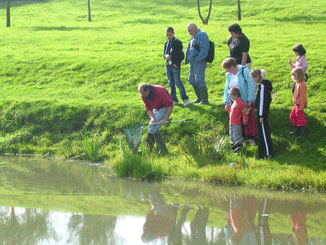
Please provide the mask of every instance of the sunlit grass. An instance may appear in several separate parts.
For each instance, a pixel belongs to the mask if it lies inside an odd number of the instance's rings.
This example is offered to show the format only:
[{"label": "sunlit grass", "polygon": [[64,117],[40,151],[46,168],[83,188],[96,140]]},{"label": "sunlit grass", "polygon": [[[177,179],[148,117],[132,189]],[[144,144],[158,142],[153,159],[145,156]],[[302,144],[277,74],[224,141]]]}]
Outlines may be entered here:
[{"label": "sunlit grass", "polygon": [[[273,98],[270,115],[270,122],[275,154],[275,159],[267,164],[254,160],[258,148],[247,147],[245,162],[250,168],[229,168],[230,162],[242,163],[227,153],[226,147],[213,151],[214,137],[219,134],[227,141],[227,132],[228,117],[221,105],[225,76],[220,64],[229,52],[225,42],[229,35],[227,26],[236,21],[236,1],[219,1],[214,3],[209,24],[204,27],[199,21],[195,2],[182,0],[134,1],[101,0],[92,2],[92,23],[87,22],[87,4],[78,0],[53,0],[49,1],[12,1],[12,15],[11,28],[1,28],[0,57],[2,64],[0,68],[0,153],[15,153],[59,154],[69,158],[85,153],[89,150],[89,159],[101,155],[109,162],[119,157],[120,139],[124,129],[149,121],[136,87],[141,82],[150,82],[168,87],[162,55],[162,48],[166,39],[164,31],[167,26],[172,26],[185,48],[189,37],[185,26],[193,20],[204,30],[215,43],[215,61],[206,68],[206,79],[211,105],[204,107],[191,105],[187,108],[175,106],[171,119],[193,118],[193,122],[164,125],[161,131],[171,154],[167,159],[153,155],[153,160],[146,160],[146,155],[134,161],[148,161],[144,168],[149,170],[135,174],[139,179],[150,175],[150,171],[161,168],[154,176],[171,175],[191,179],[195,178],[213,182],[272,187],[300,188],[309,185],[322,187],[325,183],[322,178],[326,167],[325,147],[326,143],[325,71],[326,67],[322,54],[326,52],[326,40],[319,32],[325,29],[325,2],[317,0],[308,1],[288,0],[277,2],[252,0],[242,3],[242,19],[240,23],[244,32],[250,39],[250,54],[252,58],[252,67],[264,68],[273,85]],[[292,108],[290,67],[287,62],[290,56],[294,61],[293,45],[300,42],[306,47],[309,66],[307,124],[308,135],[306,139],[297,139],[287,136],[290,125],[288,117]],[[193,89],[187,80],[189,66],[181,64],[181,77],[191,101],[195,97]],[[202,144],[201,153],[195,152],[183,154],[180,150],[180,146],[191,143],[195,137],[195,148]],[[96,136],[98,141],[90,144],[94,148],[81,145],[80,132],[87,132],[88,141]],[[5,2],[0,2],[0,9],[5,11]],[[5,23],[5,14],[0,16],[0,23]],[[256,178],[248,173],[255,170]],[[103,144],[100,152],[98,142]],[[203,12],[207,2],[203,1]]]}]

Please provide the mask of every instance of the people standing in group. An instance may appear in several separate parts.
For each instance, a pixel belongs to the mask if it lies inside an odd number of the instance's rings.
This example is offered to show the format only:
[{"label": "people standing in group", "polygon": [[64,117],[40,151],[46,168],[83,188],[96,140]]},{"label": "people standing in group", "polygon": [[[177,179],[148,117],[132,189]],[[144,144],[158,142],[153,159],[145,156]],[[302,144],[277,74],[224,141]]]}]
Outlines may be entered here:
[{"label": "people standing in group", "polygon": [[166,73],[168,80],[170,89],[170,93],[173,99],[173,104],[178,104],[178,99],[176,95],[176,90],[175,85],[178,87],[180,94],[182,101],[183,99],[184,106],[188,106],[190,103],[183,84],[180,78],[180,73],[181,63],[184,58],[184,51],[183,47],[182,42],[175,37],[174,29],[171,27],[166,28],[166,36],[168,40],[164,46],[164,54],[163,56],[166,61]]},{"label": "people standing in group", "polygon": [[229,90],[234,87],[238,88],[240,91],[241,97],[247,107],[248,113],[249,111],[248,118],[248,124],[244,126],[244,131],[249,143],[255,145],[254,137],[258,136],[257,135],[255,117],[253,111],[255,107],[254,103],[256,98],[256,83],[252,79],[250,75],[250,70],[245,66],[238,66],[234,58],[227,58],[222,62],[222,66],[226,72],[226,79],[224,91],[224,95],[223,99],[226,111],[229,111],[233,102],[229,94]]},{"label": "people standing in group", "polygon": [[307,121],[305,118],[304,109],[306,108],[307,100],[307,95],[306,97],[307,89],[305,79],[304,70],[300,68],[294,68],[291,73],[292,77],[292,80],[296,83],[294,88],[293,99],[294,106],[289,118],[290,118],[291,121],[293,126],[293,130],[290,131],[290,135],[294,135],[300,137],[300,138],[305,137],[306,133],[305,131],[305,127],[307,123]]},{"label": "people standing in group", "polygon": [[167,153],[167,149],[164,140],[160,134],[159,129],[162,125],[166,123],[171,114],[173,110],[173,100],[171,96],[165,88],[161,86],[156,85],[152,85],[148,83],[142,83],[138,85],[138,90],[140,93],[146,109],[146,111],[151,120],[149,125],[147,139],[146,144],[150,151],[152,151],[156,140],[159,147],[159,153],[163,154]]},{"label": "people standing in group", "polygon": [[[303,46],[302,44],[297,44],[292,49],[297,57],[296,59],[296,63],[293,63],[290,57],[289,62],[289,63],[292,68],[300,68],[304,71],[305,77],[305,81],[307,81],[308,77],[306,71],[308,68],[308,66],[306,58],[306,50]],[[292,88],[292,93],[294,92],[295,84],[295,82],[294,81]]]},{"label": "people standing in group", "polygon": [[242,30],[239,24],[235,23],[231,24],[228,28],[228,30],[231,36],[231,38],[228,45],[229,47],[230,53],[229,57],[231,57],[235,59],[237,64],[244,66],[246,66],[249,70],[251,66],[251,59],[249,55],[250,42],[249,40],[243,32],[242,34]]},{"label": "people standing in group", "polygon": [[242,146],[243,142],[242,133],[242,124],[247,125],[248,121],[248,117],[245,103],[244,102],[241,98],[240,90],[236,87],[232,87],[229,92],[229,94],[233,102],[231,108],[228,108],[229,116],[229,134],[231,146],[231,150],[235,152],[238,152]]},{"label": "people standing in group", "polygon": [[185,64],[190,63],[189,72],[189,82],[193,87],[196,94],[197,98],[193,103],[197,103],[205,105],[209,104],[208,98],[208,94],[206,85],[205,80],[205,71],[207,64],[205,58],[207,57],[209,49],[209,39],[207,34],[202,30],[197,27],[195,23],[189,23],[187,26],[187,30],[191,37],[187,47]]},{"label": "people standing in group", "polygon": [[263,158],[264,159],[269,159],[273,157],[273,149],[270,128],[269,129],[268,117],[270,108],[270,104],[272,100],[271,93],[272,89],[272,85],[270,81],[266,79],[266,72],[255,67],[250,73],[252,78],[258,85],[258,91],[256,96],[255,107],[257,114],[258,136],[258,154],[256,158],[259,159]]}]

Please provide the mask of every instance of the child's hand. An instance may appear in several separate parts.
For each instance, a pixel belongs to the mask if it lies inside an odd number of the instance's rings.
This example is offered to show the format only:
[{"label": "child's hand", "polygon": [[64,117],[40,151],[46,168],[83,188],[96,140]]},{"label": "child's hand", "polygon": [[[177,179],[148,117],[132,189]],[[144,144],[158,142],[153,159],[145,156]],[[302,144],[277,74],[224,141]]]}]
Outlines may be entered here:
[{"label": "child's hand", "polygon": [[172,56],[170,55],[165,55],[165,57],[167,60],[171,60],[172,58]]},{"label": "child's hand", "polygon": [[249,123],[247,122],[243,122],[243,125],[247,125]]},{"label": "child's hand", "polygon": [[230,111],[230,107],[229,103],[226,103],[225,106],[225,110],[229,112]]},{"label": "child's hand", "polygon": [[288,61],[291,66],[293,64],[291,59],[288,60],[290,61]]},{"label": "child's hand", "polygon": [[262,125],[264,123],[264,119],[261,117],[259,120],[259,121]]}]

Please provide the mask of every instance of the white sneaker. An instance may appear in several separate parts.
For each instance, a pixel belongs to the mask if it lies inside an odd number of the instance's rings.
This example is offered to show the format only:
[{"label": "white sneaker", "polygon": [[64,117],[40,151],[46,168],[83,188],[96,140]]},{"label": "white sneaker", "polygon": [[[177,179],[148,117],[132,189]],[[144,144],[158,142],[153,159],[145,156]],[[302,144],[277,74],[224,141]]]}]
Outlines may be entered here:
[{"label": "white sneaker", "polygon": [[190,103],[191,102],[187,99],[185,100],[184,101],[184,107],[188,106]]},{"label": "white sneaker", "polygon": [[173,105],[177,105],[179,103],[177,101],[173,101]]}]

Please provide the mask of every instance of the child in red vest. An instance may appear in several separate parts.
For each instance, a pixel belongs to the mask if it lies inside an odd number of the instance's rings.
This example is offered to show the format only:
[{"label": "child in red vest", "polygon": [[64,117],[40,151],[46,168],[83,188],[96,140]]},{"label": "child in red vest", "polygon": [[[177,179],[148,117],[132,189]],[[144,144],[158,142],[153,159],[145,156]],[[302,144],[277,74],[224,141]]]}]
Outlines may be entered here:
[{"label": "child in red vest", "polygon": [[234,87],[230,89],[229,94],[233,102],[231,107],[229,111],[229,134],[231,146],[231,149],[235,151],[236,153],[242,146],[243,141],[242,134],[242,121],[245,126],[248,122],[248,116],[246,106],[242,99],[241,98],[240,91],[238,88]]},{"label": "child in red vest", "polygon": [[294,107],[289,117],[291,121],[294,128],[291,132],[290,130],[290,135],[295,135],[301,138],[306,136],[305,130],[305,127],[307,123],[307,120],[305,119],[304,110],[306,106],[307,102],[307,98],[306,95],[307,89],[305,79],[305,74],[303,69],[299,68],[296,68],[291,71],[293,81],[296,82],[293,95],[293,99]]}]

